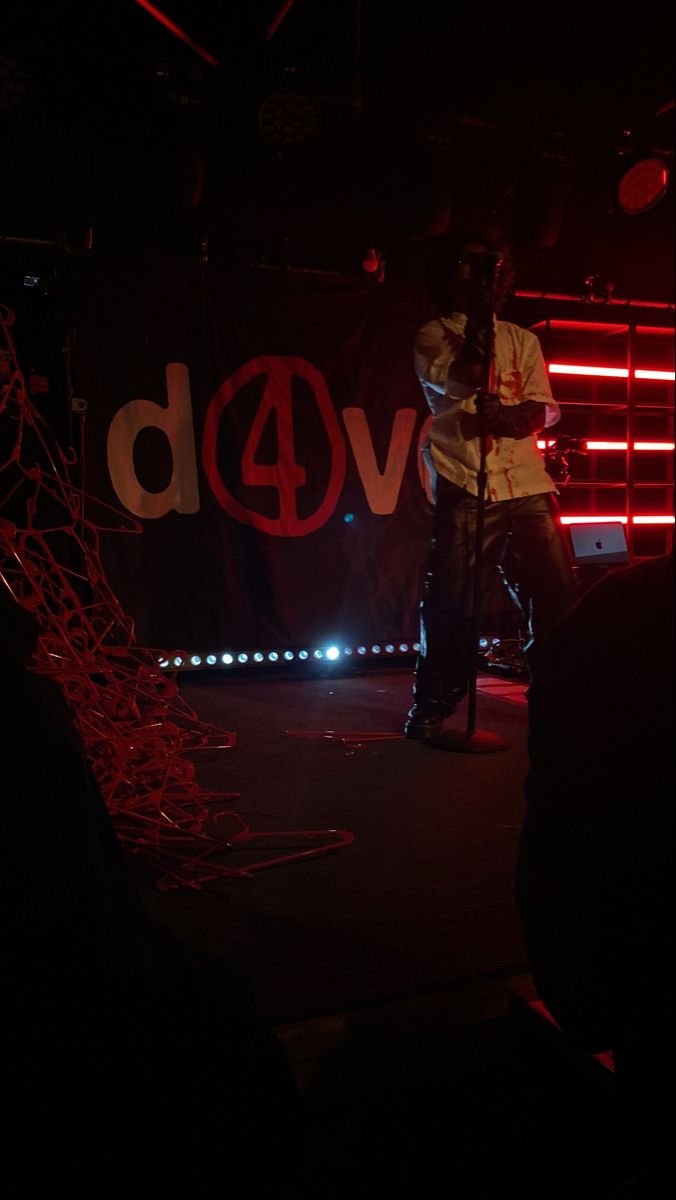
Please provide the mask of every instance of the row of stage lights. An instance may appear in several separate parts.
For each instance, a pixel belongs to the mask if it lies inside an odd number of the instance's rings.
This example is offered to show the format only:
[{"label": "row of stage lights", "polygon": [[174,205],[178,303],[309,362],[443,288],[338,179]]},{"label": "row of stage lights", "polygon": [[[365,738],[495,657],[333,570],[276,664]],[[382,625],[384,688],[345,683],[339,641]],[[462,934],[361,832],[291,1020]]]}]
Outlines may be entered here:
[{"label": "row of stage lights", "polygon": [[[336,645],[307,649],[262,652],[236,651],[216,654],[163,656],[158,659],[160,669],[172,671],[222,667],[242,667],[299,662],[312,664],[319,663],[336,663],[354,658],[358,660],[382,656],[406,656],[419,653],[420,642],[408,642],[362,645],[341,648]],[[482,652],[500,647],[501,639],[481,637],[478,644]]]},{"label": "row of stage lights", "polygon": [[353,658],[359,659],[382,656],[410,655],[419,651],[421,643],[417,642],[404,642],[340,647],[334,644],[312,649],[269,651],[230,651],[219,653],[165,656],[158,658],[158,665],[163,670],[173,670],[224,667],[241,667],[266,664],[288,664],[293,662],[310,663],[335,663]]}]

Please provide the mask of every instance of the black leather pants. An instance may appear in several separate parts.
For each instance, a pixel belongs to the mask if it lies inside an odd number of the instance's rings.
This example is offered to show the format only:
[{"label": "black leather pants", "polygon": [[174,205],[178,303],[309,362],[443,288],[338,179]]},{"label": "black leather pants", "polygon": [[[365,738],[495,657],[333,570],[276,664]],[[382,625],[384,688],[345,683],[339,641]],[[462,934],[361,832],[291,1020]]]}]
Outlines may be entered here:
[{"label": "black leather pants", "polygon": [[[416,668],[415,701],[431,715],[449,716],[466,693],[471,664],[470,636],[473,594],[477,500],[473,495],[439,477],[433,539],[421,607],[421,651]],[[497,569],[501,570],[513,600],[520,606],[531,635],[526,654],[530,668],[545,634],[578,597],[570,554],[558,518],[558,506],[552,492],[485,504],[483,579],[484,600]]]}]

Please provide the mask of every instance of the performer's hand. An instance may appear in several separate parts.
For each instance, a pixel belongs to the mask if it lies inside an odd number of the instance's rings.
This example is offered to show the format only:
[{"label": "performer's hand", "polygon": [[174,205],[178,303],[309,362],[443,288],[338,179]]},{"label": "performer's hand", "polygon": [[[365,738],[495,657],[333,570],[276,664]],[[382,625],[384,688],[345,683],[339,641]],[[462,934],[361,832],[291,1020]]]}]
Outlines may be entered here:
[{"label": "performer's hand", "polygon": [[481,431],[479,420],[477,413],[465,410],[461,410],[459,414],[458,421],[460,433],[464,440],[469,442],[480,437]]},{"label": "performer's hand", "polygon": [[496,393],[478,391],[476,398],[476,407],[479,421],[485,433],[490,433],[497,437],[509,437],[517,440],[531,435],[542,429],[546,422],[546,407],[544,403],[532,399],[512,405],[503,405]]},{"label": "performer's hand", "polygon": [[475,404],[478,416],[486,431],[490,431],[500,415],[503,407],[497,394],[480,389],[477,393]]}]

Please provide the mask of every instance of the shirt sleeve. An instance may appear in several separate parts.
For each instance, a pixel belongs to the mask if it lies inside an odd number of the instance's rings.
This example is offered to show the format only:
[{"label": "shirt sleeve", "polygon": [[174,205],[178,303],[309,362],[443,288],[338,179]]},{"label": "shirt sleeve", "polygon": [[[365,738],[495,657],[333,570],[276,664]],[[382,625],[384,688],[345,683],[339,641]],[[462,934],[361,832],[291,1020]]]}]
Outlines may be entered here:
[{"label": "shirt sleeve", "polygon": [[523,393],[520,401],[534,400],[545,404],[547,410],[544,428],[549,427],[560,421],[561,413],[558,403],[553,399],[540,342],[536,336],[528,331],[525,331],[528,335],[525,341],[524,352]]},{"label": "shirt sleeve", "polygon": [[448,377],[451,367],[463,345],[463,335],[448,328],[439,321],[432,321],[418,332],[414,348],[414,367],[430,407],[434,413],[451,411],[464,401],[475,394],[476,389]]}]

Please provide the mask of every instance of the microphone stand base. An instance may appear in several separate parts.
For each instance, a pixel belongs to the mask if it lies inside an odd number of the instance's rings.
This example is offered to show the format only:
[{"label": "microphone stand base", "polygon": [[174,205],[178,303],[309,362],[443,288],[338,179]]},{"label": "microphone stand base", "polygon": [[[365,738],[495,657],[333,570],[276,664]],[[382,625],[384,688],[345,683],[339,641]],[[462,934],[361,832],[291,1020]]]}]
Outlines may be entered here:
[{"label": "microphone stand base", "polygon": [[435,749],[451,752],[472,754],[493,753],[506,750],[511,747],[511,743],[506,739],[489,731],[447,730],[431,738],[427,739],[425,744]]}]

